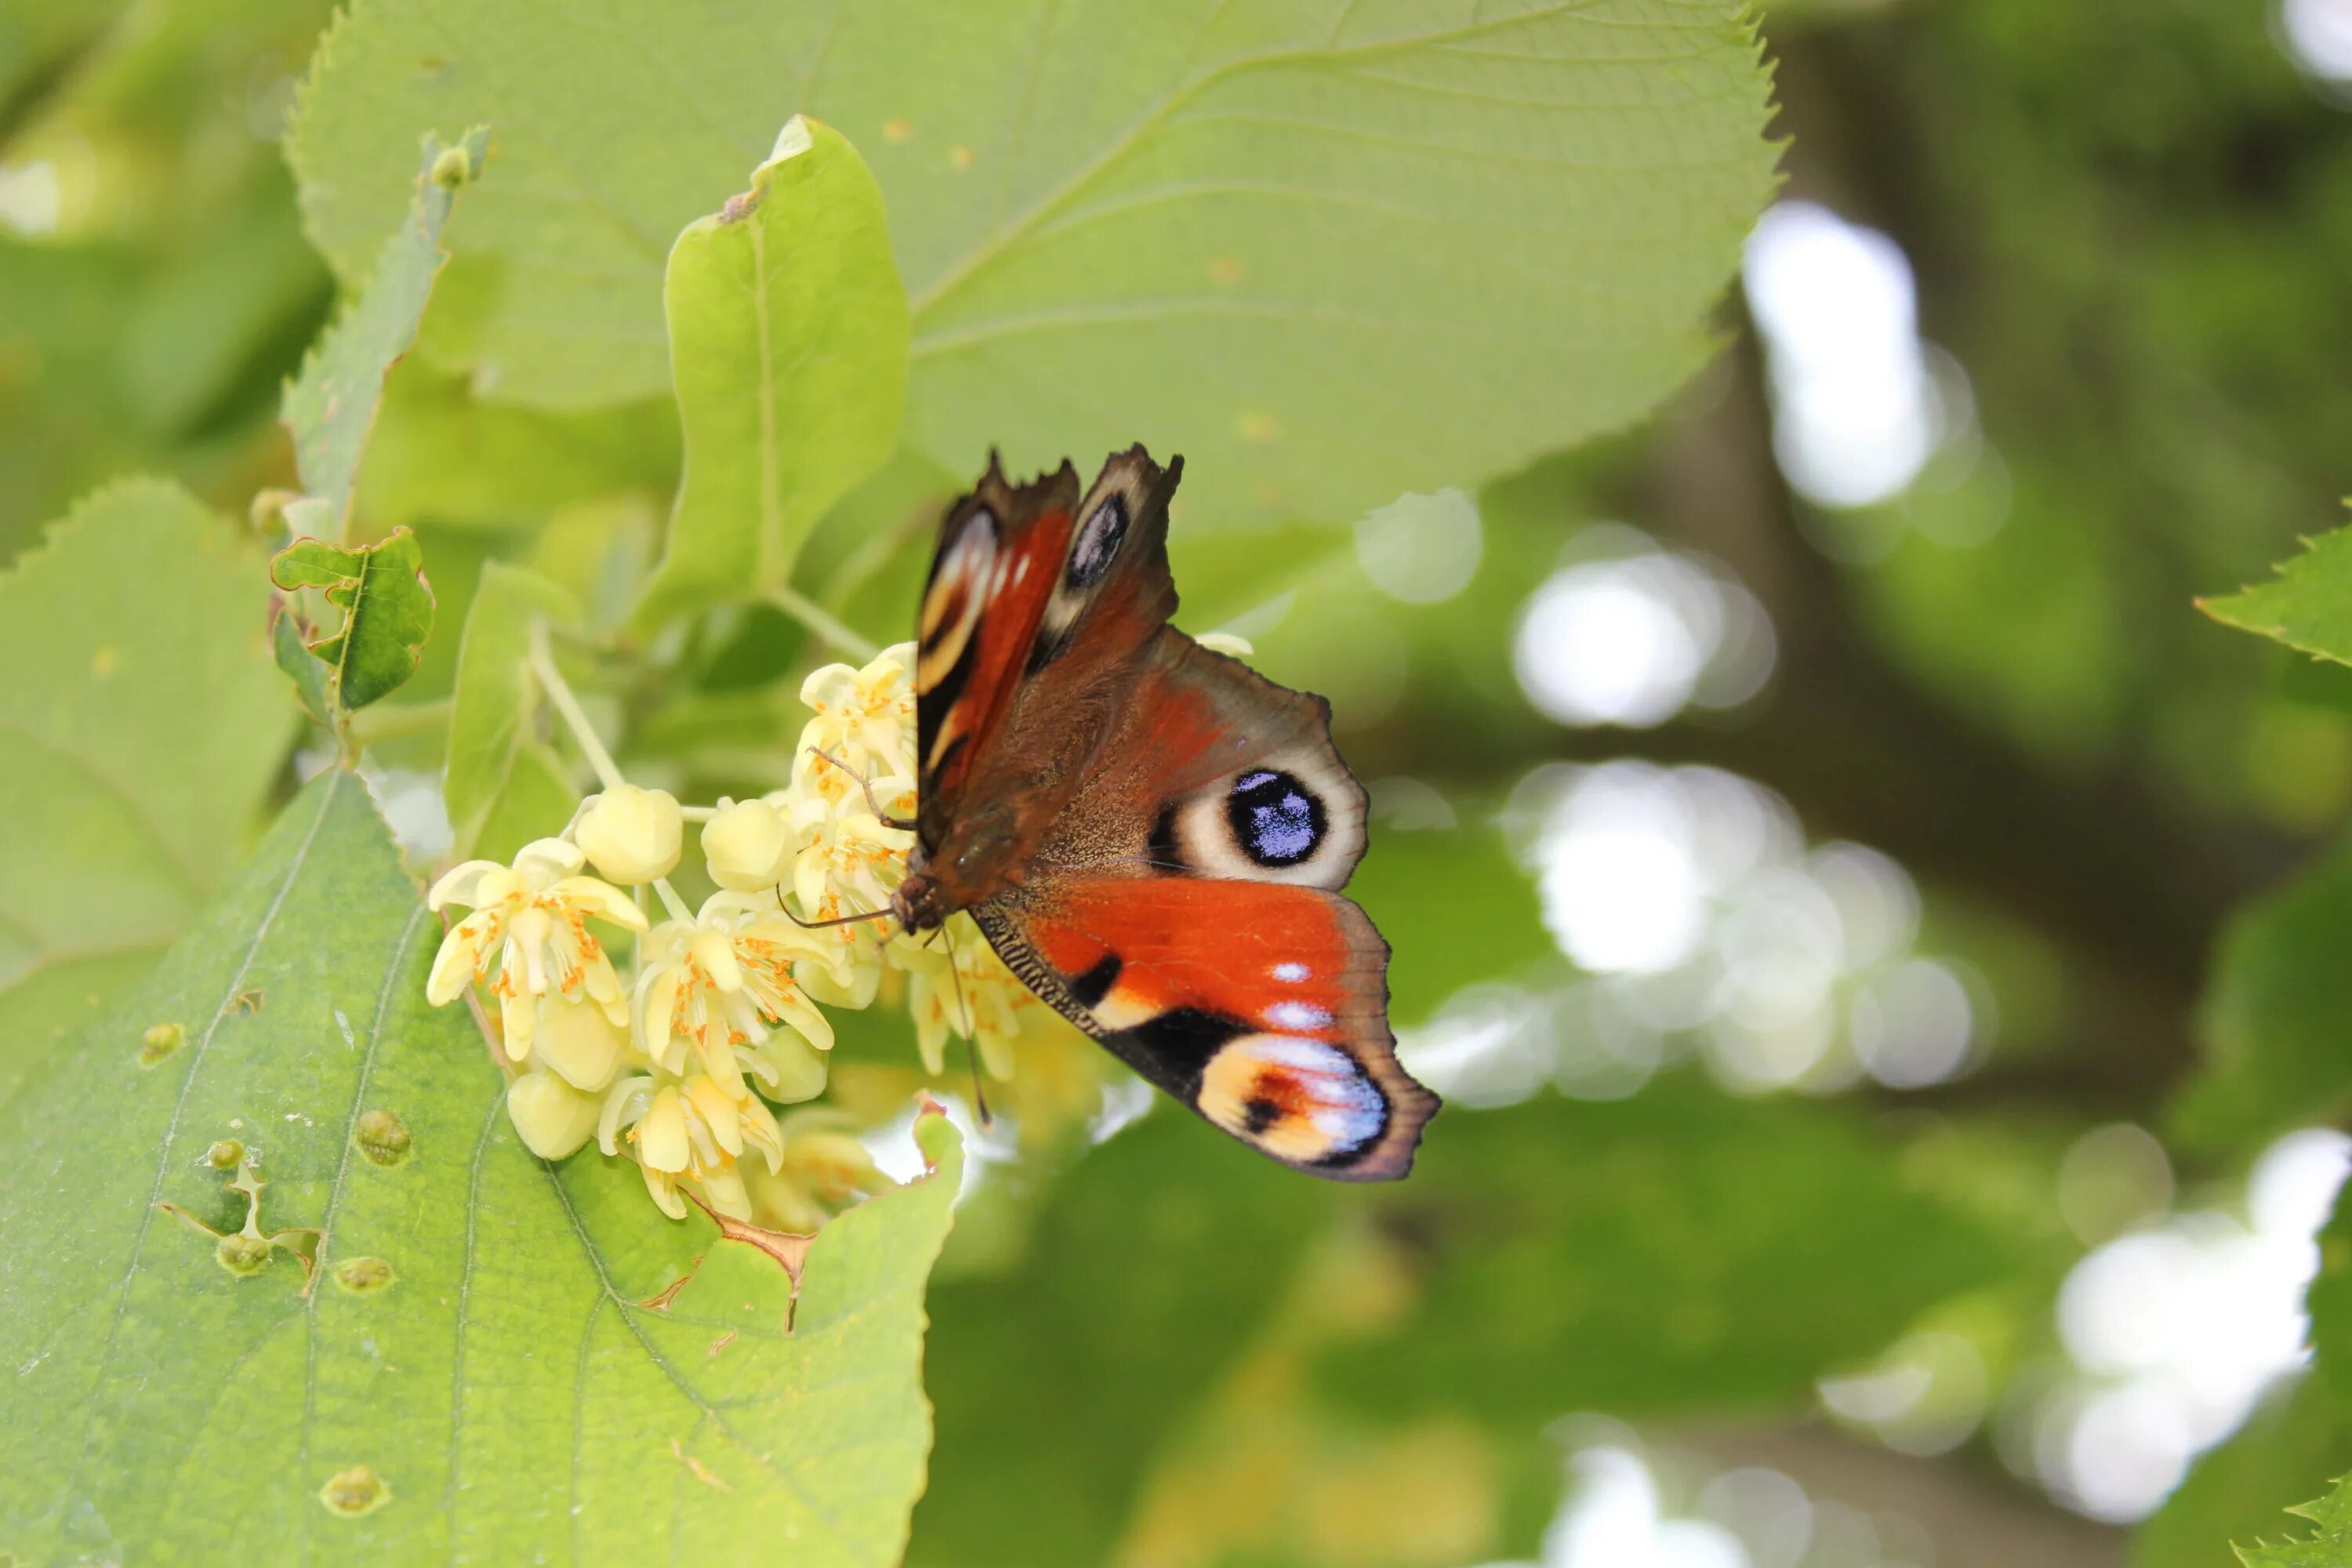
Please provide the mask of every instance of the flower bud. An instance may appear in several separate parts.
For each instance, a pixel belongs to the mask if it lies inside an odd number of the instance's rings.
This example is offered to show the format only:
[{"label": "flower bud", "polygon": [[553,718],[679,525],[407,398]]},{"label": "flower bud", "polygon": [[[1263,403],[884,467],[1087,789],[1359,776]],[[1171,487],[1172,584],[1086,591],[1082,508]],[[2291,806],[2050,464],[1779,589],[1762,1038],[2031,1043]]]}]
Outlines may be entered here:
[{"label": "flower bud", "polygon": [[542,1159],[561,1160],[581,1148],[596,1131],[600,1102],[595,1097],[581,1093],[551,1071],[535,1070],[522,1074],[509,1087],[506,1102],[511,1121],[527,1147]]},{"label": "flower bud", "polygon": [[763,1081],[767,1096],[782,1104],[797,1104],[815,1098],[826,1089],[828,1057],[793,1032],[780,1029],[751,1049],[757,1074]]},{"label": "flower bud", "polygon": [[667,875],[679,861],[682,838],[682,818],[677,802],[667,792],[624,784],[604,792],[587,804],[573,828],[573,839],[604,878],[625,885],[642,884]]},{"label": "flower bud", "polygon": [[782,879],[789,831],[782,815],[774,805],[761,798],[724,804],[703,828],[700,841],[712,879],[721,888],[739,892],[757,891],[775,886]]}]

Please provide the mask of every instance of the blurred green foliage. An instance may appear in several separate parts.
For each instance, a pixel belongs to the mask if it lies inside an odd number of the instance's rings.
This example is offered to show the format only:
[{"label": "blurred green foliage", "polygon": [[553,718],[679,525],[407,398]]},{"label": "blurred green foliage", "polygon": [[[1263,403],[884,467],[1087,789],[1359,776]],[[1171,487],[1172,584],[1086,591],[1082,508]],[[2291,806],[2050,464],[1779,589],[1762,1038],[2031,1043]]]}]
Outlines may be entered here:
[{"label": "blurred green foliage", "polygon": [[[32,1173],[1,1218],[0,1341],[40,1390],[7,1395],[0,1550],[163,1548],[177,1531],[289,1561],[440,1543],[591,1561],[754,1561],[805,1510],[846,1563],[892,1560],[921,1468],[915,1367],[938,1414],[909,1562],[1462,1566],[1535,1553],[1561,1494],[1559,1417],[1591,1409],[1705,1447],[1726,1422],[1765,1432],[1815,1495],[1883,1509],[1958,1497],[1937,1561],[2011,1568],[1990,1517],[2146,1568],[2302,1560],[2328,1545],[2252,1549],[2352,1465],[2352,1239],[2341,1216],[2319,1240],[2311,1373],[2286,1377],[2127,1540],[2060,1518],[2036,1464],[2035,1403],[2071,1371],[2055,1301],[2084,1250],[2167,1215],[2226,1212],[2273,1137],[2345,1115],[2352,687],[2337,565],[2346,477],[2352,122],[2249,7],[1943,0],[1765,5],[1762,46],[1734,4],[1452,8],[1423,3],[851,8],[352,5],[0,5],[0,1148]],[[1735,772],[1780,793],[1808,845],[1857,838],[1901,861],[1922,889],[1921,947],[1953,956],[1997,1029],[1955,1082],[1737,1095],[1675,1062],[1627,1100],[1571,1100],[1543,1079],[1447,1110],[1402,1188],[1338,1194],[1260,1165],[1165,1113],[1087,1148],[1096,1078],[1040,1054],[1015,1082],[1019,1147],[992,1138],[918,1316],[954,1173],[851,1214],[811,1257],[802,1328],[844,1314],[835,1340],[761,1342],[784,1287],[730,1245],[706,1260],[707,1315],[642,1308],[712,1237],[654,1218],[626,1169],[583,1153],[550,1176],[509,1137],[465,1019],[421,1007],[411,883],[349,777],[295,783],[347,750],[386,806],[437,784],[455,842],[409,835],[409,872],[560,829],[591,779],[524,660],[534,617],[630,776],[705,801],[778,778],[832,620],[878,644],[905,637],[937,513],[998,444],[1020,470],[1141,440],[1189,461],[1172,552],[1187,628],[1241,630],[1269,676],[1322,692],[1377,805],[1373,847],[1352,888],[1391,941],[1397,1023],[1442,1041],[1466,991],[1575,1043],[1595,981],[1564,958],[1516,792],[1537,766],[1633,754]],[[1795,495],[1774,462],[1771,394],[1728,280],[1779,159],[1787,187],[1896,241],[1958,438],[1897,499],[1840,511]],[[1777,661],[1760,695],[1638,733],[1554,724],[1522,695],[1513,635],[1532,589],[1595,546],[1600,521],[1625,521],[1742,584],[1769,621]],[[413,675],[338,736],[294,720],[248,504],[295,484],[324,496],[340,545],[414,534],[437,607]],[[237,1203],[190,1163],[238,1110],[268,1115],[268,1224],[318,1226],[394,1259],[392,1293],[299,1297],[290,1258],[232,1281],[153,1197],[234,1230]],[[1864,1462],[1805,1472],[1810,1438],[1876,1459],[1902,1433],[1824,1410],[1816,1387],[1939,1334],[1972,1347],[1982,1408],[1891,1503]],[[1351,526],[1403,490],[1472,492],[1480,524],[1460,591],[1421,603]],[[411,1088],[432,1197],[363,1223],[339,1211],[350,1116],[391,1082]],[[865,1114],[920,1081],[902,1026],[862,1017],[845,1029],[835,1098]],[[2076,1154],[2119,1121],[2162,1135],[2163,1192],[2118,1183],[2086,1221]],[[421,141],[488,124],[462,202],[407,231]],[[772,1395],[757,1444],[807,1444],[812,1502],[708,1426],[725,1400]],[[313,1497],[332,1469],[366,1460],[394,1479],[383,1510],[337,1521]],[[373,1448],[352,1436],[390,1363],[424,1375]],[[749,205],[780,126],[806,110],[814,150]],[[883,1389],[834,1428],[798,1418],[838,1374]],[[331,320],[352,363],[280,395]],[[190,1055],[138,1067],[142,1030],[184,1017]]]}]

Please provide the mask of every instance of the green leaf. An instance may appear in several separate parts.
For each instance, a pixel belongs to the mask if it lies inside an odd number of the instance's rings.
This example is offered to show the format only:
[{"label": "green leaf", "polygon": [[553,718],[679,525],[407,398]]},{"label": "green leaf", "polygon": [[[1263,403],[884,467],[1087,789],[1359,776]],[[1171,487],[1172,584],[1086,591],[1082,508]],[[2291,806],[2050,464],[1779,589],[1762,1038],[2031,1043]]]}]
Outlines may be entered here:
[{"label": "green leaf", "polygon": [[2306,541],[2305,553],[2280,565],[2274,581],[2250,586],[2227,596],[2199,601],[2200,607],[2218,621],[2274,639],[2305,653],[2342,663],[2352,663],[2352,527]]},{"label": "green leaf", "polygon": [[2318,1268],[2308,1288],[2306,1304],[2310,1323],[2308,1335],[2316,1367],[2314,1381],[2328,1391],[2340,1411],[2352,1417],[2352,1184],[2337,1192],[2329,1220],[2318,1237]]},{"label": "green leaf", "polygon": [[[527,666],[532,623],[541,619],[569,627],[578,626],[583,612],[572,594],[526,569],[495,561],[486,563],[463,631],[453,699],[444,796],[455,834],[453,853],[460,858],[475,856],[486,827],[517,782],[520,758],[552,761],[533,740],[529,721],[538,701],[537,685]],[[520,780],[528,800],[546,800],[547,766],[524,766]],[[561,830],[560,818],[549,831]]]},{"label": "green leaf", "polygon": [[0,579],[0,1087],[5,1101],[22,1075],[113,990],[137,977],[196,913],[234,868],[283,755],[291,719],[263,636],[268,605],[256,552],[233,526],[175,486],[138,479],[89,497]]},{"label": "green leaf", "polygon": [[1392,948],[1390,974],[1391,1020],[1401,1025],[1417,1024],[1467,984],[1513,973],[1559,955],[1544,924],[1532,879],[1513,858],[1499,831],[1483,823],[1470,827],[1404,829],[1376,822],[1367,855],[1345,891],[1369,912]]},{"label": "green leaf", "polygon": [[[1876,1353],[1930,1305],[2010,1275],[2017,1259],[2008,1241],[1905,1183],[1893,1151],[1842,1110],[1801,1101],[1738,1100],[1679,1077],[1612,1104],[1549,1098],[1503,1111],[1440,1116],[1412,1176],[1384,1205],[1391,1225],[1425,1249],[1426,1279],[1411,1310],[1378,1338],[1350,1344],[1326,1367],[1331,1394],[1354,1408],[1408,1413],[1458,1409],[1528,1434],[1568,1410],[1591,1409],[1626,1415],[1785,1408],[1806,1402],[1820,1375]],[[1755,1312],[1765,1302],[1804,1302],[1803,1310]]]},{"label": "green leaf", "polygon": [[413,532],[404,526],[375,544],[347,548],[312,538],[299,539],[271,560],[270,578],[280,589],[320,588],[330,604],[346,612],[341,628],[306,643],[309,650],[334,672],[331,700],[345,713],[364,707],[394,691],[415,672],[433,623],[434,597],[423,571],[422,551]]},{"label": "green leaf", "polygon": [[[770,1255],[655,1212],[633,1167],[588,1152],[553,1168],[527,1154],[509,1127],[497,1073],[464,1006],[429,1010],[422,991],[438,932],[357,779],[332,771],[295,799],[239,879],[142,990],[0,1118],[16,1176],[0,1227],[0,1351],[15,1382],[0,1441],[0,1535],[19,1560],[172,1561],[200,1543],[204,1559],[293,1564],[447,1560],[708,1564],[777,1552],[820,1568],[894,1563],[923,1472],[929,1422],[918,1380],[924,1280],[948,1228],[961,1154],[942,1118],[918,1124],[937,1174],[851,1210],[816,1237],[788,1331],[789,1279]],[[212,1239],[155,1205],[171,1202],[218,1231],[236,1230],[246,1205],[204,1158],[212,1142],[231,1137],[258,1154],[264,1232],[318,1231],[319,1278],[307,1295],[299,1258],[285,1252],[243,1279],[221,1267]],[[142,1028],[177,1023],[184,1044],[152,1067],[139,1063]],[[362,1120],[379,1111],[405,1128],[406,1152],[377,1163],[388,1142]],[[321,1497],[339,1478],[345,1499],[382,1499],[363,1515],[339,1515]],[[642,1304],[692,1275],[664,1309]]]},{"label": "green leaf", "polygon": [[914,327],[908,418],[912,443],[960,475],[1000,442],[1013,469],[1093,460],[1138,438],[1190,460],[1184,507],[1223,523],[1306,516],[1347,521],[1403,491],[1466,484],[1638,417],[1709,352],[1706,319],[1774,181],[1769,89],[1743,0],[1525,0],[1475,11],[1433,0],[1239,6],[1192,0],[1151,8],[1056,7],[1041,0],[916,0],[883,10],[788,0],[751,15],[711,0],[653,8],[605,0],[553,11],[502,0],[450,9],[418,0],[359,0],[321,44],[289,142],[310,228],[341,276],[355,277],[394,216],[398,140],[416,125],[487,119],[501,127],[501,170],[454,245],[474,310],[425,337],[426,352],[493,376],[502,397],[572,407],[655,395],[668,380],[654,292],[670,236],[720,203],[766,150],[781,110],[819,116],[865,152],[886,197]]},{"label": "green leaf", "polygon": [[318,342],[285,394],[282,418],[293,438],[298,470],[306,491],[331,502],[336,537],[342,538],[348,521],[353,486],[381,402],[385,375],[414,343],[429,296],[447,258],[440,241],[457,191],[478,175],[488,153],[488,129],[478,126],[451,148],[427,134],[408,214],[383,243],[373,272],[353,303]]},{"label": "green leaf", "polygon": [[2315,1501],[2292,1507],[2286,1510],[2318,1525],[2318,1533],[2305,1540],[2251,1547],[2236,1546],[2232,1548],[2244,1568],[2352,1568],[2352,1476],[2336,1480],[2333,1491]]},{"label": "green leaf", "polygon": [[[2005,1276],[2016,1260],[2003,1238],[1906,1183],[1895,1152],[1840,1111],[1805,1102],[1738,1100],[1678,1078],[1609,1105],[1549,1098],[1505,1110],[1442,1112],[1410,1179],[1391,1188],[1336,1190],[1247,1156],[1186,1116],[1159,1113],[1087,1156],[1051,1193],[1029,1253],[1002,1278],[940,1282],[927,1362],[940,1432],[932,1488],[919,1510],[911,1563],[1090,1564],[1111,1559],[1150,1461],[1242,1354],[1292,1305],[1345,1319],[1358,1307],[1300,1284],[1324,1242],[1377,1237],[1394,1262],[1371,1324],[1322,1342],[1310,1390],[1359,1427],[1447,1415],[1475,1420],[1504,1447],[1557,1457],[1540,1433],[1564,1412],[1599,1408],[1627,1418],[1804,1407],[1820,1374],[1874,1355],[1934,1303]],[[1802,1310],[1757,1310],[1759,1302],[1802,1302]]]},{"label": "green leaf", "polygon": [[938,1413],[939,1442],[930,1487],[919,1508],[909,1564],[1091,1564],[1108,1561],[1154,1444],[1256,1332],[1294,1271],[1304,1246],[1331,1212],[1332,1191],[1256,1159],[1224,1157],[1172,1116],[1158,1115],[1093,1152],[1055,1186],[1028,1254],[1004,1277],[944,1281],[935,1289],[926,1379]]},{"label": "green leaf", "polygon": [[783,127],[768,159],[752,171],[750,190],[684,229],[672,247],[664,286],[674,377],[685,443],[685,474],[664,557],[635,618],[645,627],[717,602],[752,596],[785,583],[802,545],[826,510],[891,456],[904,406],[908,328],[905,297],[892,262],[882,198],[858,153],[831,127],[796,116]]},{"label": "green leaf", "polygon": [[2326,1120],[2352,1096],[2352,1053],[2346,1050],[2345,1020],[2352,1016],[2352,970],[2342,962],[2347,931],[2352,931],[2352,839],[2343,840],[2287,885],[2236,910],[2222,933],[2199,1015],[2205,1060],[2172,1106],[2171,1127],[2185,1140],[2203,1149],[2243,1145],[2295,1124]]},{"label": "green leaf", "polygon": [[2227,1562],[2222,1542],[2277,1533],[2282,1510],[2331,1485],[2352,1449],[2352,1422],[2341,1402],[2315,1380],[2308,1379],[2266,1401],[2230,1439],[2197,1459],[2189,1476],[2133,1534],[2129,1559],[2132,1568],[2211,1568]]},{"label": "green leaf", "polygon": [[566,416],[476,399],[454,378],[433,375],[431,364],[412,358],[387,379],[382,409],[357,483],[367,498],[370,527],[459,525],[490,529],[544,523],[556,510],[579,501],[631,491],[659,499],[665,508],[676,489],[678,462],[676,415],[667,400]]},{"label": "green leaf", "polygon": [[331,727],[332,701],[329,668],[310,651],[303,626],[290,602],[281,601],[272,608],[270,622],[271,650],[274,662],[295,687],[296,698],[303,711],[320,727]]},{"label": "green leaf", "polygon": [[560,834],[572,818],[581,797],[572,772],[546,742],[531,740],[520,743],[500,789],[490,802],[466,852],[484,858],[509,861],[529,842]]}]

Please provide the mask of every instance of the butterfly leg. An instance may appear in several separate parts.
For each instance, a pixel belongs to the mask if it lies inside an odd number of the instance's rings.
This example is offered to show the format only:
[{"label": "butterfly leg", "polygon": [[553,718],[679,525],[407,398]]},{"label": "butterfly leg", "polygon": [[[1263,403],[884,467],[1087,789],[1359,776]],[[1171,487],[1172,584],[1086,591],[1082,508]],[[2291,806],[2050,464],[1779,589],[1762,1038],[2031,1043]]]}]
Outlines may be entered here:
[{"label": "butterfly leg", "polygon": [[883,810],[874,792],[871,780],[849,768],[847,764],[822,749],[812,747],[812,753],[847,773],[860,784],[870,810],[877,819],[886,826],[903,831],[913,831],[917,826],[916,819],[898,817]]}]

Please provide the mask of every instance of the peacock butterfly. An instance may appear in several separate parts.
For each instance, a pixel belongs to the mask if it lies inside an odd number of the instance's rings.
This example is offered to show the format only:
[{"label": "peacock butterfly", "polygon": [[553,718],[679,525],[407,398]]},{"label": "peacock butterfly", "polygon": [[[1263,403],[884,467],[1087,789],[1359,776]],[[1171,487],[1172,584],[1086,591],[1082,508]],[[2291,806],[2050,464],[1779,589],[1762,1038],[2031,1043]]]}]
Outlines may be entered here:
[{"label": "peacock butterfly", "polygon": [[945,515],[919,612],[916,679],[919,784],[916,844],[889,911],[907,931],[923,932],[968,910],[1000,957],[1035,994],[1148,1079],[1242,1142],[1298,1170],[1342,1181],[1401,1178],[1439,1100],[1400,1067],[1386,1016],[1386,944],[1360,907],[1339,893],[1366,848],[1366,795],[1332,746],[1327,702],[1278,686],[1168,624],[1178,604],[1166,553],[1167,512],[1182,459],[1160,467],[1140,446],[1112,457],[1083,495],[1071,464],[1023,487],[1010,484],[996,462]]}]

